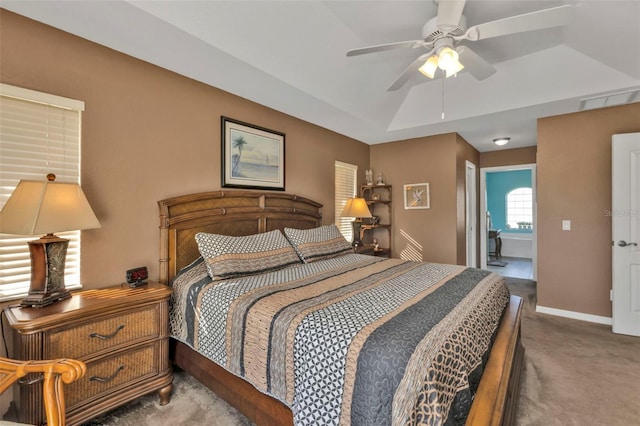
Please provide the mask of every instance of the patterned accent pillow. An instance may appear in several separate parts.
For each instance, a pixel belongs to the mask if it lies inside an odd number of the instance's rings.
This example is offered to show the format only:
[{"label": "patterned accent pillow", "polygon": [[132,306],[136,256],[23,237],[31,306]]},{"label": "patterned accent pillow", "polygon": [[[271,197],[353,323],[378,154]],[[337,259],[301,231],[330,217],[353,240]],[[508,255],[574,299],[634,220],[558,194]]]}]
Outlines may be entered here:
[{"label": "patterned accent pillow", "polygon": [[219,280],[254,275],[281,269],[294,264],[299,264],[300,260],[291,244],[279,230],[264,233],[238,237],[215,234],[199,233],[195,236],[199,250],[206,263],[208,272],[213,280]]},{"label": "patterned accent pillow", "polygon": [[336,225],[327,225],[305,230],[302,229],[285,228],[284,233],[294,247],[301,260],[306,263],[330,258],[353,252],[351,245],[342,235]]}]

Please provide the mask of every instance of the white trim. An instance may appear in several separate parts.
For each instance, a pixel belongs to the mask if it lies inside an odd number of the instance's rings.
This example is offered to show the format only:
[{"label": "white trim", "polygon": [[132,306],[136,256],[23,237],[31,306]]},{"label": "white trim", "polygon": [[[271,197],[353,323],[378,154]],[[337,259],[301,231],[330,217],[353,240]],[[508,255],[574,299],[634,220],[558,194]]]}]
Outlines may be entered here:
[{"label": "white trim", "polygon": [[612,325],[612,318],[608,317],[600,316],[589,314],[564,310],[536,305],[536,312],[546,314],[579,320],[588,322],[601,324],[606,325]]},{"label": "white trim", "polygon": [[344,162],[337,160],[335,160],[335,166],[339,166],[355,170],[356,171],[358,170],[358,166],[350,163]]},{"label": "white trim", "polygon": [[[465,162],[465,201],[466,255],[466,265],[472,267],[477,267],[477,210],[478,212],[477,203],[477,168],[475,164],[467,160]],[[469,179],[470,173],[472,173]]]},{"label": "white trim", "polygon": [[30,101],[77,111],[85,111],[85,102],[60,96],[54,95],[3,83],[0,83],[0,95],[20,99],[27,99]]},{"label": "white trim", "polygon": [[486,172],[494,172],[518,170],[531,170],[532,176],[533,204],[533,212],[532,250],[532,270],[533,280],[537,280],[537,166],[534,162],[527,164],[490,167],[484,167],[480,169],[480,216],[479,220],[480,228],[480,267],[487,270],[487,227],[486,204]]}]

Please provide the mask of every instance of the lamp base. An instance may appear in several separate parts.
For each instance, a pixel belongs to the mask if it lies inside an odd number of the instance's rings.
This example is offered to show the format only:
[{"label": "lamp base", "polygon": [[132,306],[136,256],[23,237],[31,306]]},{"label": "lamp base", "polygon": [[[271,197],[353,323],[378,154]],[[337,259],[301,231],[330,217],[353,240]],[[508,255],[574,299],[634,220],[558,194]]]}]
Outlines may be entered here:
[{"label": "lamp base", "polygon": [[66,299],[72,295],[66,290],[64,280],[64,272],[66,256],[69,241],[68,239],[60,238],[52,234],[49,234],[39,239],[28,242],[31,259],[31,280],[29,292],[26,298],[21,301],[21,306],[26,307],[34,307],[38,308],[47,306],[59,300]]},{"label": "lamp base", "polygon": [[36,293],[30,291],[28,295],[21,301],[20,306],[25,307],[41,308],[52,304],[58,301],[71,297],[71,295],[69,291],[65,289],[64,291],[51,292],[47,294],[43,293]]},{"label": "lamp base", "polygon": [[353,238],[352,243],[351,243],[353,247],[357,247],[362,245],[361,232],[361,228],[363,223],[361,219],[360,220],[356,219],[357,220],[352,221],[352,230]]}]

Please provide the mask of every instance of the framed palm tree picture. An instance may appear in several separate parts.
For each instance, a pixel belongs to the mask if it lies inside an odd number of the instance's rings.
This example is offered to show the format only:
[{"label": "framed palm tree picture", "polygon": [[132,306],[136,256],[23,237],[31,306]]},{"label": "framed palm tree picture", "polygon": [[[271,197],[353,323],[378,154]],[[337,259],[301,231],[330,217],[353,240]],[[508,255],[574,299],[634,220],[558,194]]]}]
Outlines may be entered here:
[{"label": "framed palm tree picture", "polygon": [[222,160],[222,187],[230,187],[279,190],[285,190],[285,134],[221,116]]}]

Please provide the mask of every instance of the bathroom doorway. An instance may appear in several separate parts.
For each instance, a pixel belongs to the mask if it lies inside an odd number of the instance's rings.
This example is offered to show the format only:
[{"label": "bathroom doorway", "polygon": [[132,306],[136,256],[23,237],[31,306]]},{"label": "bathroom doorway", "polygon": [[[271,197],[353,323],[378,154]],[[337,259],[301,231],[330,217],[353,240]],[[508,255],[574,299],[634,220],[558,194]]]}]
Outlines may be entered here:
[{"label": "bathroom doorway", "polygon": [[531,164],[482,168],[480,172],[481,203],[480,207],[481,267],[509,277],[536,280],[536,233],[536,164]]}]

